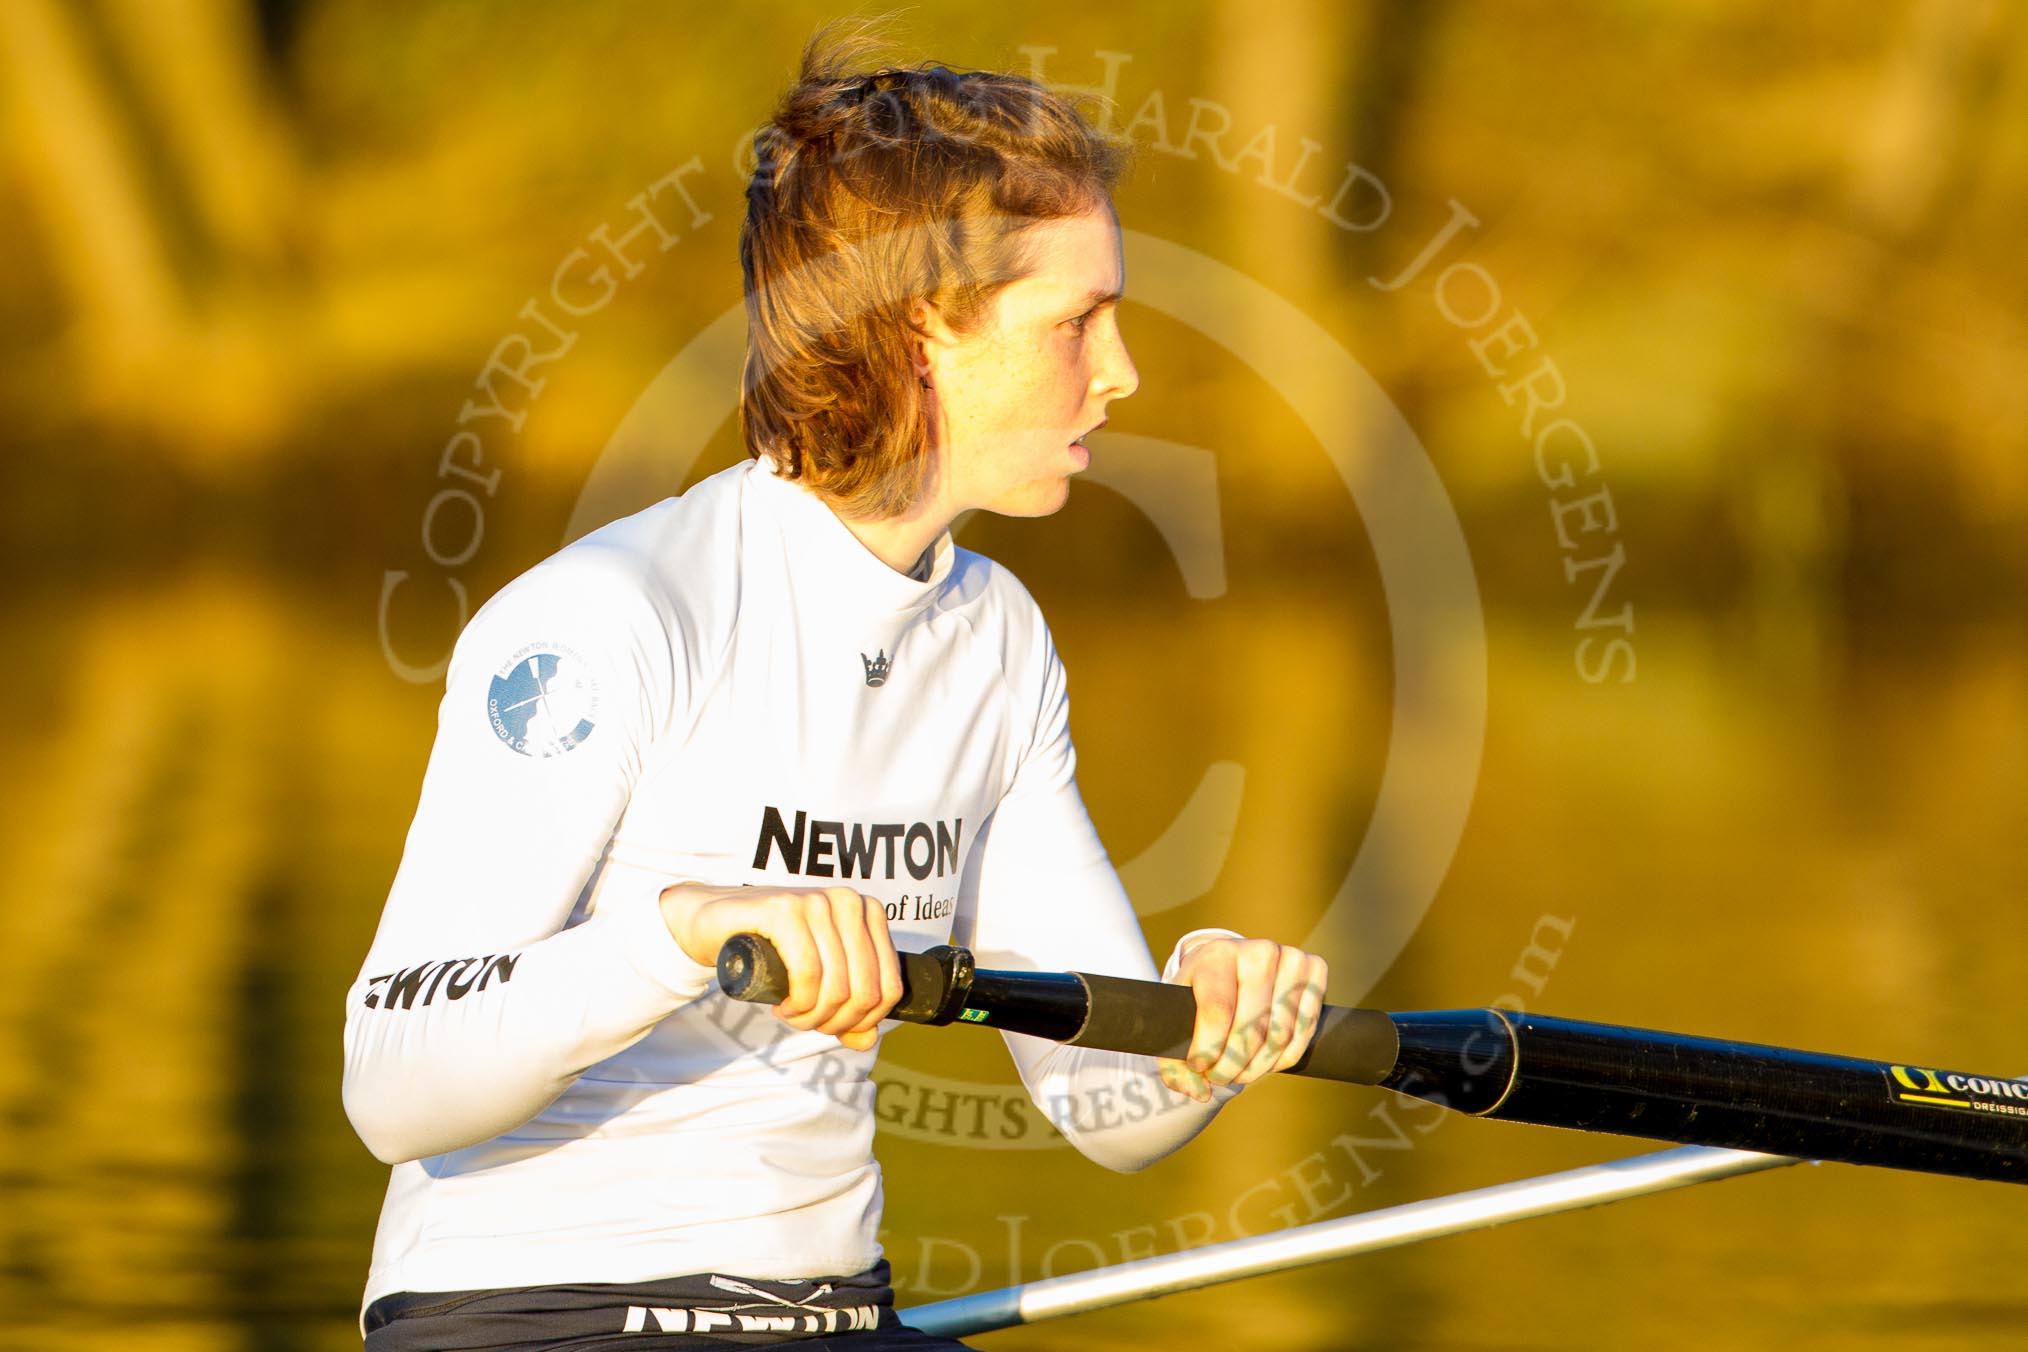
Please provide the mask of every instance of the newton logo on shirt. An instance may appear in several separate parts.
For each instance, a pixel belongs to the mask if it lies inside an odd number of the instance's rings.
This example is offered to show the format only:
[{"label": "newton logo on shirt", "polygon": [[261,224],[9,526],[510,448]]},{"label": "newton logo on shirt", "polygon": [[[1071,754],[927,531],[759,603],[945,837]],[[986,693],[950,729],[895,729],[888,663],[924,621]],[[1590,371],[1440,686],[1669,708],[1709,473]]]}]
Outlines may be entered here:
[{"label": "newton logo on shirt", "polygon": [[[801,808],[793,812],[793,828],[780,808],[764,806],[752,867],[765,871],[776,857],[789,872],[809,876],[870,879],[897,879],[897,864],[917,881],[953,874],[963,862],[959,850],[963,819],[929,822],[855,823],[811,819]],[[938,918],[925,912],[915,918]]]},{"label": "newton logo on shirt", "polygon": [[525,646],[497,670],[491,682],[487,705],[488,721],[496,734],[512,751],[535,758],[564,754],[587,739],[594,729],[598,706],[598,690],[588,665],[568,648],[550,641]]}]

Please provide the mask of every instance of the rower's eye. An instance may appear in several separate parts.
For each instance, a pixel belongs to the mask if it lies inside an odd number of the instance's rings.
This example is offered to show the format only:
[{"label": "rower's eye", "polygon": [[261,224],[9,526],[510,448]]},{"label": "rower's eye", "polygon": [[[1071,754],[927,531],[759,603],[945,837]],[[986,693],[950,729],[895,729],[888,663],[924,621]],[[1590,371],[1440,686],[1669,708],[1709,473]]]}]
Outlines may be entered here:
[{"label": "rower's eye", "polygon": [[1096,312],[1095,308],[1066,321],[1073,331],[1079,333],[1083,332],[1089,320]]}]

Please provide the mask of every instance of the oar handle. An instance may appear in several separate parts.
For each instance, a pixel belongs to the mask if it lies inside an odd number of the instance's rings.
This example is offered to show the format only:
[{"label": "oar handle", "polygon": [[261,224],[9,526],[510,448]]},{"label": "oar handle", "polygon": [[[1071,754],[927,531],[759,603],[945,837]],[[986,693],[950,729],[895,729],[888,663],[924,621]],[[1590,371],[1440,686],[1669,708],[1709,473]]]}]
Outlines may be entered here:
[{"label": "oar handle", "polygon": [[[903,995],[888,1017],[904,1022],[936,1025],[965,1022],[1077,1045],[1144,1055],[1180,1057],[1187,1052],[1196,1020],[1196,999],[1189,986],[1086,973],[1047,973],[977,969],[968,950],[942,945],[920,953],[900,952]],[[1399,1046],[1393,1020],[1379,1011],[1325,1006],[1309,1050],[1290,1070],[1294,1073],[1361,1084],[1379,1084],[1395,1069]],[[729,997],[771,1005],[785,998],[790,987],[786,968],[771,942],[756,934],[738,934],[723,945],[716,965],[720,984]]]},{"label": "oar handle", "polygon": [[[974,970],[968,950],[946,945],[919,952],[898,952],[904,995],[887,1016],[900,1021],[928,1025],[947,1024],[959,1017],[954,997],[960,1002],[972,979]],[[772,942],[757,933],[735,934],[722,945],[716,964],[718,983],[727,994],[742,1001],[769,1004],[779,1003],[789,995],[790,982],[786,965]]]}]

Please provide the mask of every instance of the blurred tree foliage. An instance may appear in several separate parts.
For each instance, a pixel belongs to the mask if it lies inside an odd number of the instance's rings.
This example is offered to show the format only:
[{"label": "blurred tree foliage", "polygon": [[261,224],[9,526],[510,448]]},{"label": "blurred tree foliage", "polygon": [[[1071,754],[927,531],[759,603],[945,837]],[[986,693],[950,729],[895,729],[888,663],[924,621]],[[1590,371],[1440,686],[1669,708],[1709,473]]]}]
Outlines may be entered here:
[{"label": "blurred tree foliage", "polygon": [[[1410,259],[1457,200],[1480,221],[1467,246],[1558,363],[1650,586],[1888,604],[2016,596],[2028,569],[2027,263],[2014,243],[2028,188],[2028,14],[1996,0],[1880,4],[1335,4],[918,9],[896,26],[902,55],[1020,68],[1044,58],[1052,81],[1100,84],[1114,51],[1121,123],[1159,90],[1173,141],[1200,99],[1232,115],[1228,152],[1273,123],[1281,173],[1305,136],[1331,168],[1356,162],[1388,188],[1393,214],[1382,229],[1347,232],[1203,156],[1172,153],[1142,124],[1140,168],[1121,198],[1125,224],[1224,257],[1324,318],[1406,411],[1450,485],[1483,564],[1545,549],[1545,501],[1519,421],[1426,287],[1385,294],[1366,283]],[[826,7],[271,0],[11,0],[0,8],[0,194],[10,240],[0,290],[8,450],[1,512],[10,562],[153,561],[226,547],[299,569],[385,555],[411,535],[476,372],[566,258],[601,224],[623,229],[629,200],[695,155],[702,222],[591,321],[497,461],[518,485],[490,527],[514,542],[505,573],[552,546],[593,455],[666,357],[736,302],[740,152]],[[1218,381],[1197,392],[1144,388],[1137,417],[1168,403],[1237,445],[1270,416],[1242,383]],[[1307,483],[1264,448],[1255,486],[1301,529]]]}]

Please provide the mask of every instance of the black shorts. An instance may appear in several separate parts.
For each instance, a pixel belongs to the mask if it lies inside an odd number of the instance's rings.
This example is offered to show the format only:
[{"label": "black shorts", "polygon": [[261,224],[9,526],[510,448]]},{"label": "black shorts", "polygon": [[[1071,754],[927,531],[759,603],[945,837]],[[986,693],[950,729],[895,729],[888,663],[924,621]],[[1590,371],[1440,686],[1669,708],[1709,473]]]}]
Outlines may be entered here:
[{"label": "black shorts", "polygon": [[654,1352],[706,1352],[738,1347],[777,1347],[789,1352],[933,1352],[967,1347],[963,1343],[903,1326],[895,1312],[888,1265],[884,1260],[862,1274],[797,1281],[739,1278],[721,1274],[695,1274],[642,1283],[582,1283],[535,1287],[393,1294],[374,1301],[365,1312],[365,1352],[584,1352],[607,1348]]}]

